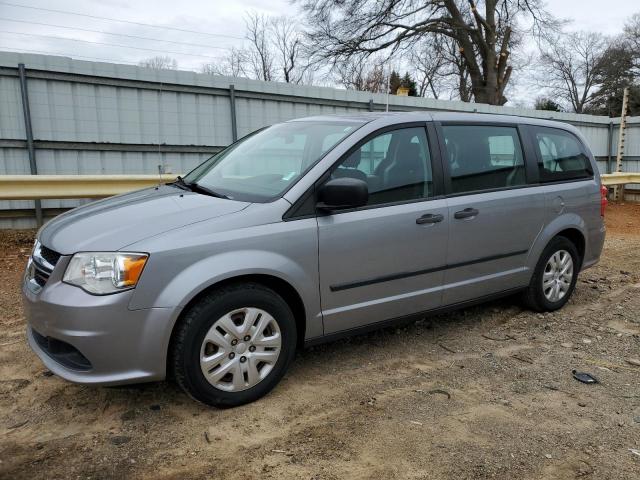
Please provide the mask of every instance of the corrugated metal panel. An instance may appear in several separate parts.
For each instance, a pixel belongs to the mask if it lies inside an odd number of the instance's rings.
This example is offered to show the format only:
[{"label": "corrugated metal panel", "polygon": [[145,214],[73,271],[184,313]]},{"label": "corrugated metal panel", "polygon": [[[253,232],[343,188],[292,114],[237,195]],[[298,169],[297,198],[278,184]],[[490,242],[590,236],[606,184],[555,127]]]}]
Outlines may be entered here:
[{"label": "corrugated metal panel", "polygon": [[4,77],[0,75],[0,138],[7,139],[26,139],[19,82],[18,78]]},{"label": "corrugated metal panel", "polygon": [[625,155],[632,156],[640,156],[640,123],[631,122],[627,123],[625,141]]}]

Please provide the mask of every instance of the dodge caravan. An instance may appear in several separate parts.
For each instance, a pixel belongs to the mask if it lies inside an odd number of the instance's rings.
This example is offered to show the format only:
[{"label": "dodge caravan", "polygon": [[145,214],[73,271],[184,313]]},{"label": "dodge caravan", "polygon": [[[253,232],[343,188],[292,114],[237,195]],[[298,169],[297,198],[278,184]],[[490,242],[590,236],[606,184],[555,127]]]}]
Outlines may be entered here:
[{"label": "dodge caravan", "polygon": [[25,274],[23,292],[29,345],[53,373],[76,383],[107,385],[174,379],[190,396],[209,405],[232,406],[252,401],[268,393],[284,375],[299,347],[407,319],[517,293],[537,312],[560,309],[572,295],[579,271],[597,262],[603,246],[606,191],[601,186],[596,163],[578,129],[562,123],[528,118],[474,114],[411,112],[312,117],[277,124],[248,135],[173,182],[98,201],[62,214],[40,229]]}]

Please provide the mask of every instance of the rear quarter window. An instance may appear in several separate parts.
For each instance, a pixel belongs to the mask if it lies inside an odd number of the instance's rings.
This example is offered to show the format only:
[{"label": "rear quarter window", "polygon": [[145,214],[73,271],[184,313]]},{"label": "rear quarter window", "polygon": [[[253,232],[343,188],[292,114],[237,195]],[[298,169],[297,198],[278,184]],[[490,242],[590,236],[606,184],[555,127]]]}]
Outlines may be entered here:
[{"label": "rear quarter window", "polygon": [[538,155],[538,167],[540,182],[549,182],[590,178],[593,174],[590,162],[584,147],[576,137],[570,133],[559,129],[535,127],[534,132],[534,142]]}]

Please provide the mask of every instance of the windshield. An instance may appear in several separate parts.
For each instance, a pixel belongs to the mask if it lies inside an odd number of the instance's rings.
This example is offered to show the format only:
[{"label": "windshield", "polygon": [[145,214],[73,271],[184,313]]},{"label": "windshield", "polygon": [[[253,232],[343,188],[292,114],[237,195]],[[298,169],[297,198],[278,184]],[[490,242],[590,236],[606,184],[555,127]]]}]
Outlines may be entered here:
[{"label": "windshield", "polygon": [[231,199],[254,202],[266,202],[278,197],[303,174],[338,143],[363,124],[353,121],[297,121],[274,125],[248,136],[209,159],[185,176],[184,181],[189,184],[194,184]]}]

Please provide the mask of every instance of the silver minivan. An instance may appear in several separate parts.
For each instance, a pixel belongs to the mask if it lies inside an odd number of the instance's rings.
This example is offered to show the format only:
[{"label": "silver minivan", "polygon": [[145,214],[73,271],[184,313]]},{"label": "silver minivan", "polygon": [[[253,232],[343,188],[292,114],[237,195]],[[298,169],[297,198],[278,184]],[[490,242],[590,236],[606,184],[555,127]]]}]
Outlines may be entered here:
[{"label": "silver minivan", "polygon": [[232,406],[250,402],[268,393],[285,374],[297,348],[411,318],[518,292],[534,311],[551,311],[562,307],[572,294],[579,271],[597,262],[604,244],[606,192],[601,186],[595,161],[579,131],[566,124],[528,118],[460,113],[408,112],[312,117],[282,123],[249,134],[174,182],[98,201],[58,216],[39,231],[26,271],[23,290],[29,344],[49,369],[67,380],[87,384],[111,385],[161,380],[170,375],[193,398],[214,406]]}]

